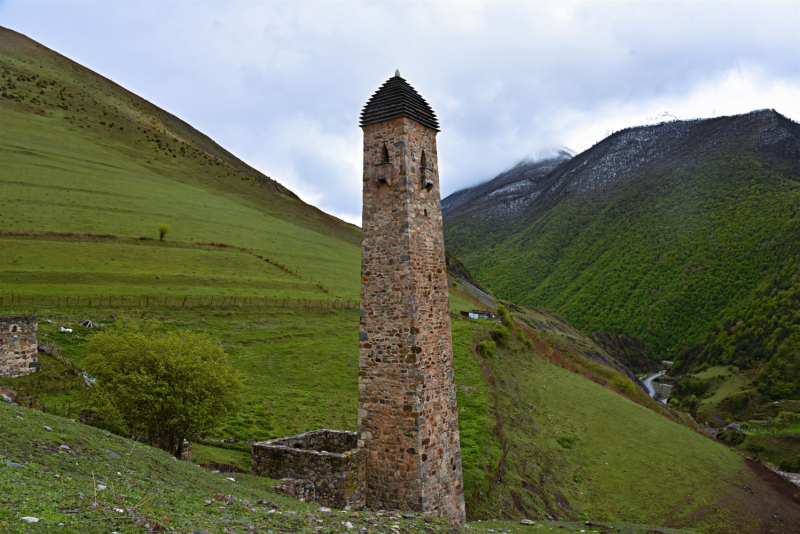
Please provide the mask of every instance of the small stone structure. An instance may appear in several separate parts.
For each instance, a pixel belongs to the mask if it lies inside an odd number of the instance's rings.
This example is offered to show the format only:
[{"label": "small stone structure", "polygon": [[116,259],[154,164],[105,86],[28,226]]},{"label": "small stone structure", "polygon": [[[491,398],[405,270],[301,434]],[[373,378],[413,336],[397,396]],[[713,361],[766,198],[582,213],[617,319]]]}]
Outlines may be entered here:
[{"label": "small stone structure", "polygon": [[27,375],[37,370],[39,366],[37,355],[38,343],[38,323],[36,315],[22,315],[18,316],[6,316],[0,317],[0,378],[10,378]]},{"label": "small stone structure", "polygon": [[311,501],[337,508],[358,508],[365,505],[365,451],[357,449],[357,434],[353,432],[330,430],[318,430],[294,436],[267,441],[252,443],[252,470],[258,475],[276,479],[292,479],[292,483],[287,485],[287,491],[302,500]]}]

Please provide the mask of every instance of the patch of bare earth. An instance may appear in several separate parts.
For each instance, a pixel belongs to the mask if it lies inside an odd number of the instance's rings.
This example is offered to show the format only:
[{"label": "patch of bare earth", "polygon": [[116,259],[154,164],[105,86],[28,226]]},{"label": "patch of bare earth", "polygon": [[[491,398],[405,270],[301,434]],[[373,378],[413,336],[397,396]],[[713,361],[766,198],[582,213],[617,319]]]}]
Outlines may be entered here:
[{"label": "patch of bare earth", "polygon": [[689,528],[702,525],[703,531],[722,534],[783,534],[800,533],[800,489],[759,463],[751,460],[745,460],[749,470],[741,482],[741,487],[736,489],[714,504],[687,516],[671,521],[665,526],[675,528]]}]

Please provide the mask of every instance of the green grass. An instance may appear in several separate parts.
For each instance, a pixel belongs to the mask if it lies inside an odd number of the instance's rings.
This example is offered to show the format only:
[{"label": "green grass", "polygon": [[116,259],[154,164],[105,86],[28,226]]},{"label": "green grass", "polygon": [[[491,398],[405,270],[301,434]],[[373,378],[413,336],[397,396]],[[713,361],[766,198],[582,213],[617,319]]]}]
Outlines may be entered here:
[{"label": "green grass", "polygon": [[201,247],[195,245],[126,239],[100,239],[74,240],[44,237],[0,237],[0,293],[8,300],[11,292],[27,295],[94,296],[96,302],[100,295],[217,296],[223,295],[258,296],[273,298],[294,298],[330,300],[337,297],[357,300],[357,295],[350,288],[343,290],[330,280],[326,280],[334,291],[324,292],[307,276],[297,276],[257,257],[266,253],[219,247]]},{"label": "green grass", "polygon": [[700,405],[707,406],[711,409],[715,407],[725,399],[732,395],[746,391],[748,386],[753,380],[741,374],[730,375],[730,376],[722,381],[719,387],[715,388],[711,396],[702,400]]},{"label": "green grass", "polygon": [[245,472],[250,472],[252,468],[250,448],[247,446],[247,451],[223,448],[218,446],[209,446],[198,443],[194,443],[192,453],[192,463],[200,465],[213,464],[223,466],[232,466]]},{"label": "green grass", "polygon": [[[221,341],[233,365],[241,374],[244,388],[241,410],[209,437],[260,440],[291,435],[308,430],[327,427],[355,431],[356,421],[358,354],[358,309],[316,309],[285,307],[252,308],[235,306],[230,307],[188,309],[161,307],[137,310],[129,309],[124,312],[163,321],[165,329],[183,328],[206,333]],[[58,309],[39,309],[39,336],[42,343],[53,343],[65,348],[65,354],[80,368],[83,356],[82,344],[91,331],[76,324],[84,318],[112,325],[111,314],[121,312],[116,308],[63,307]],[[56,379],[64,369],[54,358],[42,354],[40,359],[48,365],[47,373],[1,381],[12,388],[21,387],[25,392],[53,403],[72,402],[76,414],[79,407],[76,387],[81,381]],[[22,310],[8,306],[0,308],[0,314],[16,313]],[[61,325],[74,329],[72,333],[59,332]]]},{"label": "green grass", "polygon": [[[0,85],[15,96],[0,97],[0,160],[4,161],[0,181],[0,294],[109,294],[184,293],[196,288],[204,294],[249,294],[356,300],[359,294],[360,230],[298,200],[273,181],[235,158],[190,126],[101,77],[8,30],[0,28]],[[64,232],[117,235],[120,239],[19,238],[1,232]],[[192,248],[196,242],[225,243],[245,248],[298,274],[293,277],[279,268],[232,250],[203,250]],[[133,241],[142,236],[158,239],[157,226],[164,222],[172,228],[164,243]]]},{"label": "green grass", "polygon": [[[470,423],[462,423],[462,446],[467,453],[482,450],[477,466],[471,465],[471,469],[483,469],[482,477],[465,469],[465,485],[472,518],[511,518],[530,514],[534,517],[551,516],[596,521],[624,521],[636,523],[681,525],[701,531],[715,531],[715,526],[748,519],[737,510],[710,511],[745,480],[753,479],[737,453],[713,441],[560,366],[555,365],[533,352],[516,345],[498,349],[494,357],[483,360],[494,387],[486,397],[478,390],[471,395],[479,399],[481,413],[489,412],[495,422],[473,417]],[[460,354],[465,354],[487,328],[474,321],[456,320],[453,325],[457,372]],[[501,448],[498,441],[504,442],[507,456],[503,470]],[[464,395],[459,391],[459,406]],[[497,404],[492,407],[493,394]]]},{"label": "green grass", "polygon": [[[617,521],[690,527],[707,533],[708,508],[741,482],[756,486],[737,454],[604,387],[539,355],[564,350],[568,362],[585,364],[564,345],[568,339],[539,330],[534,352],[512,339],[510,347],[499,347],[494,358],[480,362],[472,349],[494,323],[453,317],[452,326],[465,491],[469,518],[546,518],[547,514],[563,520]],[[184,328],[208,332],[221,341],[233,364],[245,375],[242,409],[210,436],[216,438],[267,439],[319,428],[356,429],[358,345],[357,336],[358,313],[357,309],[255,308],[233,306],[222,308],[151,308],[127,311],[162,320],[165,329]],[[39,310],[41,341],[63,346],[65,355],[80,366],[83,344],[91,331],[74,324],[84,316],[108,324],[118,308],[72,307]],[[42,355],[42,372],[2,382],[44,399],[50,411],[69,401],[75,417],[79,409],[74,395],[81,382],[53,357]],[[206,443],[195,445],[194,462],[232,465],[247,471],[249,454],[239,446],[212,446]],[[0,313],[23,312],[19,307],[4,306]],[[732,516],[726,511],[713,521],[728,521]],[[73,333],[58,332],[61,325],[73,327]]]},{"label": "green grass", "polygon": [[656,529],[652,526],[606,521],[595,523],[589,526],[584,522],[536,521],[534,525],[521,526],[518,521],[486,520],[469,524],[476,533],[483,533],[492,531],[497,532],[502,529],[512,534],[532,534],[549,532],[560,533],[567,531],[592,533],[607,532],[614,532],[622,534],[649,534],[657,532],[664,534],[690,534],[694,531],[659,527]]},{"label": "green grass", "polygon": [[[382,518],[366,512],[362,519],[350,518],[351,513],[337,513],[333,518],[323,514],[307,515],[317,509],[318,505],[302,503],[271,490],[276,481],[247,474],[214,474],[190,463],[177,461],[165,452],[65,419],[23,408],[18,417],[16,407],[0,404],[0,501],[0,529],[4,532],[56,532],[72,533],[99,532],[142,533],[147,525],[185,532],[205,530],[213,532],[247,531],[250,525],[256,525],[260,531],[297,532],[338,532],[346,519],[362,528],[365,518],[400,524],[408,532],[421,534],[424,526],[442,532],[458,529],[439,521],[429,526],[421,521]],[[217,494],[234,496],[237,500],[232,506],[212,499]],[[39,518],[39,523],[31,524],[20,521],[25,516]],[[271,505],[258,503],[262,498],[278,504],[277,512]],[[95,492],[98,483],[107,486],[106,490]],[[20,463],[24,468],[8,466],[8,462]]]},{"label": "green grass", "polygon": [[[4,532],[57,532],[72,533],[98,532],[141,533],[148,527],[169,529],[182,532],[208,532],[252,531],[251,524],[260,531],[307,533],[343,531],[343,522],[349,521],[357,528],[384,531],[396,524],[407,534],[467,532],[466,528],[436,520],[431,523],[363,511],[360,518],[351,517],[352,512],[334,512],[333,517],[315,512],[319,505],[301,503],[271,489],[277,481],[246,474],[212,473],[190,463],[177,461],[165,452],[62,418],[23,408],[16,416],[17,408],[0,404],[0,423],[4,431],[0,434],[0,528]],[[469,532],[482,532],[502,528],[514,533],[547,531],[561,527],[585,528],[584,524],[552,522],[523,527],[515,522],[492,521],[471,523]],[[613,523],[614,531],[636,534],[652,531],[652,527]],[[214,458],[226,458],[220,449],[195,445],[195,454],[205,455],[209,448]],[[214,499],[215,495],[233,496],[237,501],[230,505]],[[21,517],[36,517],[40,521],[33,524],[22,522]],[[681,534],[689,531],[658,529],[666,534]],[[259,503],[262,498],[276,504],[277,510],[270,504]],[[22,464],[22,468],[8,466],[8,462]],[[99,483],[108,489],[95,492]]]}]

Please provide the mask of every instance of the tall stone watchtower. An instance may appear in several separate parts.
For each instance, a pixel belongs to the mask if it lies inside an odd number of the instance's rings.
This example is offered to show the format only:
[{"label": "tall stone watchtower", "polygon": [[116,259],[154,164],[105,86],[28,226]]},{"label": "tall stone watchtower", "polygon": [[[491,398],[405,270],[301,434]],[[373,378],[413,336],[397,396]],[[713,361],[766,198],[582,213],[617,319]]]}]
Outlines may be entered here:
[{"label": "tall stone watchtower", "polygon": [[358,446],[367,450],[367,506],[426,512],[459,521],[465,521],[463,485],[454,376],[436,144],[438,121],[430,106],[397,72],[372,97],[362,111],[360,124],[364,134],[363,206]]}]

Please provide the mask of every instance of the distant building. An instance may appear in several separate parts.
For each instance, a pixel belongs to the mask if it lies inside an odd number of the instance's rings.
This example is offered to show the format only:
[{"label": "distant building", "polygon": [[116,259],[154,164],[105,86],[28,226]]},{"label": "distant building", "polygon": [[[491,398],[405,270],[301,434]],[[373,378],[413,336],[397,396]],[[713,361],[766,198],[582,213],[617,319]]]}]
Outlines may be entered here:
[{"label": "distant building", "polygon": [[19,316],[6,316],[0,317],[0,378],[10,378],[27,375],[37,370],[39,366],[38,359],[38,324],[36,315],[21,315]]},{"label": "distant building", "polygon": [[461,311],[460,314],[471,319],[486,319],[488,320],[493,319],[497,316],[493,313],[485,310],[474,310],[470,311]]}]

